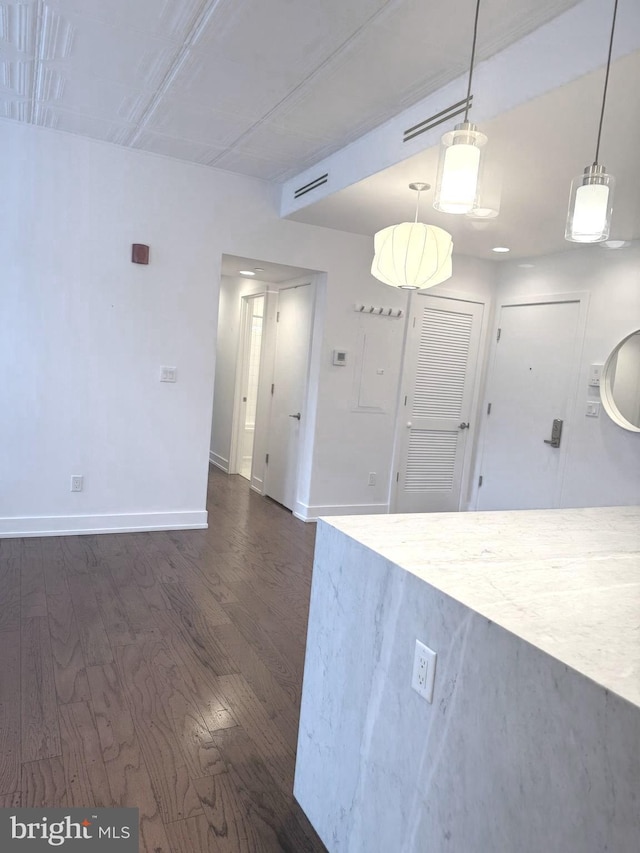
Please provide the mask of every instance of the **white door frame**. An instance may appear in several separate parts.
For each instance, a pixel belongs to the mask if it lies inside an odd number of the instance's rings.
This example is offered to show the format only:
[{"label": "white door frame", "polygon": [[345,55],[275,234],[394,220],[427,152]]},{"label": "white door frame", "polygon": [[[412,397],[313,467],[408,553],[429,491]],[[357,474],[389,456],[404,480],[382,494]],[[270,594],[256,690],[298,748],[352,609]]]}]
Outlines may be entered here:
[{"label": "white door frame", "polygon": [[402,368],[400,385],[396,408],[396,413],[390,487],[389,488],[389,512],[395,513],[398,500],[398,489],[397,474],[400,470],[402,449],[402,441],[405,429],[406,415],[403,404],[404,396],[409,392],[406,388],[409,330],[409,326],[417,300],[425,296],[429,296],[482,305],[482,315],[478,351],[479,355],[473,378],[474,386],[471,409],[472,419],[467,438],[461,481],[460,496],[458,508],[468,508],[472,490],[471,480],[480,431],[479,424],[481,412],[479,408],[483,395],[487,361],[487,338],[492,316],[491,303],[468,292],[447,289],[446,293],[438,292],[410,292],[402,351]]},{"label": "white door frame", "polygon": [[[575,380],[571,383],[567,401],[567,413],[574,414],[580,379],[580,364],[584,347],[590,293],[586,291],[553,293],[517,296],[500,300],[496,306],[491,348],[488,361],[489,365],[486,382],[486,393],[483,402],[482,426],[476,465],[472,482],[472,493],[470,500],[473,510],[477,509],[479,498],[478,478],[481,473],[485,455],[488,430],[486,409],[491,397],[491,386],[493,379],[497,354],[497,336],[502,309],[508,307],[521,307],[532,305],[574,302],[579,302],[578,316],[571,362]],[[556,506],[562,507],[562,493],[567,455],[573,422],[569,416],[563,427],[563,441],[560,448],[561,455],[559,461],[555,500]]]}]

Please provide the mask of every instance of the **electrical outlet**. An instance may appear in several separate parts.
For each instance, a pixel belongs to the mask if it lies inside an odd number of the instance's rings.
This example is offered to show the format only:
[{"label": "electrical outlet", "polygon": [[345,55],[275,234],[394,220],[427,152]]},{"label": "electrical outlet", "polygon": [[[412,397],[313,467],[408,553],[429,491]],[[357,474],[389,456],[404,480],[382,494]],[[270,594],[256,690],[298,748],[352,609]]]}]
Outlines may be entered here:
[{"label": "electrical outlet", "polygon": [[431,649],[416,639],[414,656],[414,660],[411,686],[418,693],[428,702],[431,703],[433,699],[434,681],[437,656],[436,652]]},{"label": "electrical outlet", "polygon": [[83,489],[83,475],[71,475],[71,492],[81,492]]},{"label": "electrical outlet", "polygon": [[370,472],[368,476],[368,486],[372,486],[376,484],[376,473],[374,472]]}]

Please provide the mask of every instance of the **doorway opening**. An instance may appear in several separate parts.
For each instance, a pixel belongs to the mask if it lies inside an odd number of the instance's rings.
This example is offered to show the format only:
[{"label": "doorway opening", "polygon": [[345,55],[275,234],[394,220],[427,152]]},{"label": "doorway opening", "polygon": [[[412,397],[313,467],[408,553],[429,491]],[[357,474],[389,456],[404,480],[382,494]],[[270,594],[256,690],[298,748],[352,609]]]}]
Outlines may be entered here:
[{"label": "doorway opening", "polygon": [[325,277],[316,271],[224,254],[222,261],[210,461],[229,474],[237,474],[249,480],[252,490],[271,498],[295,513],[299,508],[299,483],[309,479],[311,460],[305,450],[311,444],[312,428],[306,413],[316,410],[309,398],[315,399],[317,383],[309,382],[314,325],[318,322],[315,307],[317,294]]},{"label": "doorway opening", "polygon": [[237,470],[240,475],[250,481],[251,476],[258,397],[263,330],[265,296],[261,294],[242,297],[242,353],[240,375],[240,398],[239,415],[236,421]]}]

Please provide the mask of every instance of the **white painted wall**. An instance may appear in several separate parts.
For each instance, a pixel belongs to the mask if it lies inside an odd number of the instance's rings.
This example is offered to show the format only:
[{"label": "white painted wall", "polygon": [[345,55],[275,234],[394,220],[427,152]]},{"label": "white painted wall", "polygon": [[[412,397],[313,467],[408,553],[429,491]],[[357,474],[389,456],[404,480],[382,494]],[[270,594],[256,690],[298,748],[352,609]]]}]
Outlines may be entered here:
[{"label": "white painted wall", "polygon": [[568,443],[560,507],[572,507],[640,504],[640,434],[626,431],[613,423],[602,408],[599,418],[586,417],[586,401],[599,399],[599,391],[588,386],[590,364],[603,364],[618,342],[640,326],[640,245],[613,251],[595,245],[531,260],[535,266],[529,269],[520,267],[517,261],[502,264],[496,300],[496,307],[504,300],[516,297],[585,291],[589,293],[588,315],[579,375],[575,377],[577,392],[574,410],[565,425],[565,437]]},{"label": "white painted wall", "polygon": [[[221,254],[226,253],[325,271],[316,321],[318,332],[312,359],[310,414],[317,411],[315,435],[307,443],[302,476],[301,509],[320,502],[335,509],[386,501],[382,492],[372,495],[362,474],[375,469],[382,484],[389,475],[392,399],[386,416],[353,415],[346,410],[351,388],[346,371],[331,366],[331,350],[338,345],[348,347],[359,322],[351,306],[358,300],[401,305],[404,298],[370,277],[371,239],[280,219],[276,213],[276,191],[263,181],[0,119],[0,145],[9,168],[3,177],[3,218],[0,236],[3,278],[0,294],[0,355],[3,371],[0,429],[0,535],[204,525],[215,362],[215,341]],[[390,377],[397,376],[400,356],[400,323],[391,334],[385,362]],[[130,264],[130,246],[135,241],[151,245],[150,266]],[[160,365],[177,366],[179,382],[173,385],[158,382]],[[86,490],[75,495],[69,492],[70,474],[84,474]],[[310,498],[311,483],[317,481],[316,493]]]}]

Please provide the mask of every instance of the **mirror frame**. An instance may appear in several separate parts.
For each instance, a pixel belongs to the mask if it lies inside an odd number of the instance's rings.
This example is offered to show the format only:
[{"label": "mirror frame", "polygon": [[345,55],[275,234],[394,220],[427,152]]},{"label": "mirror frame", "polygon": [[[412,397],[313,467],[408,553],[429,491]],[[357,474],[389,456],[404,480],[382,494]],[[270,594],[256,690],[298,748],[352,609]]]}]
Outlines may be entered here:
[{"label": "mirror frame", "polygon": [[621,340],[614,348],[609,355],[604,365],[600,390],[600,394],[603,405],[608,415],[617,425],[626,430],[633,432],[640,433],[640,427],[633,424],[622,414],[615,402],[613,392],[611,371],[612,365],[618,353],[627,341],[635,335],[640,333],[640,329],[636,329]]}]

